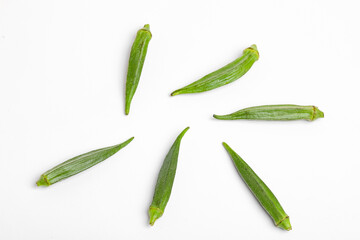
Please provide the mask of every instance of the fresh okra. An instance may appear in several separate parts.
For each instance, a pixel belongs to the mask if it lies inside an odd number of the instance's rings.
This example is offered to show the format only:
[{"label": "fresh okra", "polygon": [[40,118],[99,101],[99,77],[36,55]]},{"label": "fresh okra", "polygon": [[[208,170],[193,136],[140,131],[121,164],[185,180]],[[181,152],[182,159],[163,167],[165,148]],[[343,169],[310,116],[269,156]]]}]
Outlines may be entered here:
[{"label": "fresh okra", "polygon": [[155,221],[162,216],[168,201],[170,197],[173,184],[176,172],[178,157],[180,146],[181,140],[186,132],[188,131],[189,127],[188,127],[182,131],[173,144],[165,158],[159,173],[156,185],[152,202],[149,209],[150,225],[154,225]]},{"label": "fresh okra", "polygon": [[103,161],[111,156],[130,143],[134,138],[133,137],[122,143],[117,145],[99,149],[77,156],[58,165],[42,174],[40,178],[37,182],[37,186],[49,186],[57,182],[72,176],[85,170]]},{"label": "fresh okra", "polygon": [[231,157],[240,175],[249,188],[263,207],[268,213],[274,221],[276,226],[283,229],[288,231],[292,229],[290,222],[289,217],[285,212],[276,197],[261,179],[257,175],[243,159],[235,152],[223,141],[223,145]]},{"label": "fresh okra", "polygon": [[319,118],[324,118],[324,113],[314,106],[285,105],[265,105],[263,106],[258,106],[246,108],[227,115],[213,115],[214,118],[222,120],[235,120],[240,119],[263,120],[297,120],[304,119],[309,121],[313,121]]},{"label": "fresh okra", "polygon": [[145,24],[143,28],[138,31],[134,42],[132,46],[129,61],[128,67],[126,87],[125,106],[125,114],[128,115],[130,110],[130,105],[133,97],[137,88],[140,78],[143,66],[145,59],[147,53],[148,45],[152,37],[149,24]]},{"label": "fresh okra", "polygon": [[243,51],[243,55],[239,58],[223,67],[182,88],[175,91],[170,95],[173,96],[181,94],[194,93],[198,93],[207,91],[223,86],[232,82],[238,79],[244,75],[252,66],[259,58],[259,53],[255,44],[248,48]]}]

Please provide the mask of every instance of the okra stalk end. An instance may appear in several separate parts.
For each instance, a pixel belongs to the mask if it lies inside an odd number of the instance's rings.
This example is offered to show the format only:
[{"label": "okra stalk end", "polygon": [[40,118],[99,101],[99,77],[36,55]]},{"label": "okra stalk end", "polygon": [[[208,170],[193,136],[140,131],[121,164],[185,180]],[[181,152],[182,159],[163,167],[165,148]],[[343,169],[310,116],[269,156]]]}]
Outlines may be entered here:
[{"label": "okra stalk end", "polygon": [[244,50],[244,53],[248,51],[250,51],[254,53],[255,53],[255,54],[257,57],[256,61],[257,60],[259,59],[259,53],[256,45],[254,44],[252,45],[248,48]]},{"label": "okra stalk end", "polygon": [[40,179],[38,180],[36,184],[38,185],[36,186],[50,186],[50,183],[48,181],[46,176],[45,175],[41,175]]},{"label": "okra stalk end", "polygon": [[313,108],[313,119],[310,121],[313,121],[319,118],[324,118],[324,113],[316,107],[314,105]]},{"label": "okra stalk end", "polygon": [[149,24],[145,24],[144,27],[139,30],[140,31],[146,31],[150,34],[150,38],[152,38],[152,34],[150,30],[150,25]]},{"label": "okra stalk end", "polygon": [[150,25],[149,24],[145,24],[143,28],[145,30],[150,31]]},{"label": "okra stalk end", "polygon": [[284,219],[278,224],[276,225],[280,228],[288,231],[292,230],[292,227],[290,223],[289,217],[288,216]]},{"label": "okra stalk end", "polygon": [[156,220],[160,218],[163,214],[163,211],[160,209],[156,207],[150,207],[149,210],[150,221],[149,222],[150,225],[153,226]]}]

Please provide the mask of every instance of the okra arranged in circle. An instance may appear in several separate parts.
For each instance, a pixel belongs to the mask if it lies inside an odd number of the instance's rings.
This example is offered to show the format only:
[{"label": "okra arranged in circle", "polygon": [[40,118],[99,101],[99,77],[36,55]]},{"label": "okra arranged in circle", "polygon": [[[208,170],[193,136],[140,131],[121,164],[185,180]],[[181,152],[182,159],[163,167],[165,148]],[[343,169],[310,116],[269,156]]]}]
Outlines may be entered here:
[{"label": "okra arranged in circle", "polygon": [[182,131],[173,144],[165,158],[159,173],[156,185],[152,202],[149,209],[150,225],[154,225],[155,221],[162,216],[168,201],[170,197],[173,184],[176,172],[178,157],[180,146],[181,140],[186,132],[188,131],[189,127],[188,127]]},{"label": "okra arranged in circle", "polygon": [[58,165],[42,174],[40,178],[37,182],[37,186],[49,186],[57,182],[72,176],[85,170],[103,161],[111,156],[130,143],[134,138],[134,136],[126,141],[120,144],[104,148],[99,149],[77,156]]},{"label": "okra arranged in circle", "polygon": [[180,95],[178,94],[198,93],[208,91],[225,85],[230,83],[238,79],[244,75],[252,66],[259,58],[259,53],[255,44],[248,48],[243,51],[243,55],[234,61],[219,69],[186,86],[171,93],[171,96]]},{"label": "okra arranged in circle", "polygon": [[143,28],[138,31],[134,42],[132,46],[129,61],[128,68],[126,85],[125,108],[125,114],[128,115],[130,110],[130,105],[133,97],[137,88],[140,78],[143,66],[145,59],[147,53],[148,45],[152,37],[149,24],[145,24]]},{"label": "okra arranged in circle", "polygon": [[244,160],[225,143],[223,141],[223,145],[231,157],[240,175],[249,188],[263,207],[268,213],[274,221],[276,226],[283,229],[288,231],[292,229],[290,222],[289,217],[285,212],[276,197],[261,179],[257,175]]},{"label": "okra arranged in circle", "polygon": [[214,118],[221,120],[236,120],[240,119],[263,120],[298,120],[305,119],[303,120],[313,121],[319,118],[324,118],[324,113],[314,106],[285,105],[265,105],[263,106],[258,106],[246,108],[227,115],[213,115]]}]

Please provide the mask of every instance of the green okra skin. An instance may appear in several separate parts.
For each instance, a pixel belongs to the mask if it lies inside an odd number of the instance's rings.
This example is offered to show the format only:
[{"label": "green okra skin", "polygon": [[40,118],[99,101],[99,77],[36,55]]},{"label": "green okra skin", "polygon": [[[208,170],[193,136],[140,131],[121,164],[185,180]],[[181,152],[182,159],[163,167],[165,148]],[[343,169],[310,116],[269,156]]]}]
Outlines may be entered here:
[{"label": "green okra skin", "polygon": [[319,118],[324,118],[324,113],[314,106],[309,106],[291,105],[267,105],[251,107],[243,109],[227,115],[218,115],[214,114],[213,117],[220,120],[236,120],[240,119],[261,120],[299,120],[303,119],[304,120],[313,121]]},{"label": "green okra skin", "polygon": [[130,110],[130,105],[131,103],[139,82],[141,74],[145,59],[147,53],[148,45],[152,37],[149,24],[145,24],[143,28],[138,31],[134,42],[132,46],[129,61],[128,68],[126,85],[125,108],[125,114],[128,115]]},{"label": "green okra skin", "polygon": [[243,51],[243,55],[234,61],[219,69],[186,86],[171,93],[171,96],[180,95],[178,94],[198,93],[208,91],[225,85],[230,83],[238,79],[244,75],[252,66],[259,58],[259,53],[255,44],[248,48]]},{"label": "green okra skin", "polygon": [[188,131],[189,127],[188,127],[182,131],[173,144],[165,158],[159,173],[156,185],[152,202],[149,209],[150,225],[154,225],[155,221],[162,216],[168,201],[170,197],[173,184],[176,172],[178,157],[180,146],[181,141],[185,133]]},{"label": "green okra skin", "polygon": [[229,154],[233,161],[235,166],[239,173],[242,178],[252,192],[263,207],[268,213],[274,221],[276,226],[283,229],[288,231],[292,229],[290,222],[289,217],[285,212],[276,197],[261,179],[257,175],[243,159],[235,152],[223,141],[223,145]]},{"label": "green okra skin", "polygon": [[57,182],[72,176],[85,170],[103,161],[111,156],[129,144],[134,138],[134,136],[126,141],[120,144],[91,151],[87,153],[77,156],[62,163],[49,170],[42,174],[37,182],[37,186],[49,186]]}]

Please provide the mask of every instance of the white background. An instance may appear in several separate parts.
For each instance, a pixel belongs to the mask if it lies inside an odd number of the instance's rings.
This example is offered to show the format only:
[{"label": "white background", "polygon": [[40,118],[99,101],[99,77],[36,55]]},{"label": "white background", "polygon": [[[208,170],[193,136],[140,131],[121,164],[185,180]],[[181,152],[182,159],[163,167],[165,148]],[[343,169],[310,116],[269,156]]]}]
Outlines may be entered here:
[{"label": "white background", "polygon": [[[280,0],[229,1],[91,0],[0,0],[0,240],[115,239],[358,239],[360,234],[359,149],[360,120],[359,101],[359,82],[360,24],[359,1],[309,0],[298,1]],[[294,229],[289,232],[276,228],[270,218],[260,206],[240,178],[222,144],[224,140],[245,160],[273,191],[290,217]],[[254,43],[259,47],[260,59],[243,78],[231,84],[206,93],[169,97],[171,92],[238,58],[244,49]],[[317,105],[325,114],[325,118],[310,122],[219,121],[212,118],[212,114],[226,114],[246,107],[266,104],[286,104]],[[40,174],[57,164],[81,153],[122,142],[134,135],[134,141],[111,158],[85,172],[46,188],[39,188],[34,185]],[[167,152],[178,134],[187,126],[191,127],[182,140],[177,173],[171,197],[164,214],[151,228],[148,224],[147,209],[151,202],[158,171]],[[148,22],[153,33],[138,89],[134,97],[130,115],[124,116],[124,90],[129,52],[137,30]]]}]

